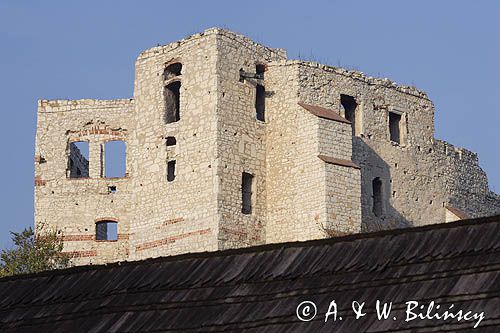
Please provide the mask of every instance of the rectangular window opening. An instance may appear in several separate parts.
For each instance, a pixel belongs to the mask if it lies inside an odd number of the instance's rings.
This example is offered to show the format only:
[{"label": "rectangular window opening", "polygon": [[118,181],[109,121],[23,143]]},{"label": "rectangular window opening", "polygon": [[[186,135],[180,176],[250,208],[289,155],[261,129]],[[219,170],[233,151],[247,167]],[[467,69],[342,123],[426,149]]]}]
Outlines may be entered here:
[{"label": "rectangular window opening", "polygon": [[166,146],[175,146],[176,144],[176,138],[172,136],[168,136],[166,139]]},{"label": "rectangular window opening", "polygon": [[121,178],[126,176],[126,143],[121,140],[112,140],[114,141],[109,141],[104,144],[104,178]]},{"label": "rectangular window opening", "polygon": [[171,182],[172,181],[175,179],[176,175],[176,161],[174,160],[167,162],[167,181]]},{"label": "rectangular window opening", "polygon": [[383,213],[383,188],[381,178],[377,177],[373,179],[372,183],[373,197],[373,202],[372,211],[376,217],[381,217]]},{"label": "rectangular window opening", "polygon": [[69,178],[85,178],[89,177],[89,142],[85,141],[79,141],[70,143],[70,149],[68,162],[69,174]]},{"label": "rectangular window opening", "polygon": [[396,143],[400,144],[401,142],[401,114],[396,113],[392,112],[389,112],[389,124],[390,140]]},{"label": "rectangular window opening", "polygon": [[256,87],[256,96],[255,103],[256,115],[256,119],[260,121],[265,121],[265,89],[263,85],[257,84]]},{"label": "rectangular window opening", "polygon": [[253,189],[253,180],[254,176],[253,175],[249,173],[243,172],[242,175],[242,183],[241,187],[242,193],[242,213],[245,214],[250,214],[252,213],[253,195],[254,190]]},{"label": "rectangular window opening", "polygon": [[344,118],[350,122],[351,122],[352,131],[352,135],[356,135],[356,120],[357,122],[356,115],[356,110],[358,105],[354,97],[347,95],[341,94],[341,104],[343,108],[344,112]]},{"label": "rectangular window opening", "polygon": [[115,221],[100,221],[96,223],[96,240],[107,241],[115,241],[118,239],[117,226],[118,223]]},{"label": "rectangular window opening", "polygon": [[165,120],[166,124],[176,122],[180,120],[180,95],[181,81],[176,81],[171,83],[164,88],[165,110]]},{"label": "rectangular window opening", "polygon": [[264,73],[266,69],[266,66],[263,64],[256,64],[256,79],[260,79],[263,80],[264,78]]}]

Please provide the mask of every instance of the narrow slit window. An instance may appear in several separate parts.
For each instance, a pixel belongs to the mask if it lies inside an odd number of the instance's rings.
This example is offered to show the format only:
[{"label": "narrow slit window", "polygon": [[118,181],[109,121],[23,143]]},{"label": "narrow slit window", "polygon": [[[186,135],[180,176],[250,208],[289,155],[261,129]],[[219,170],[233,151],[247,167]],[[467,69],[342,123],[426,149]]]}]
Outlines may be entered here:
[{"label": "narrow slit window", "polygon": [[69,178],[85,178],[89,177],[89,142],[83,141],[79,141],[70,143],[70,147],[68,163],[69,173]]},{"label": "narrow slit window", "polygon": [[244,81],[245,83],[245,73],[243,69],[244,68],[240,68],[239,73],[239,82],[243,83]]},{"label": "narrow slit window", "polygon": [[242,213],[245,214],[250,214],[252,213],[253,199],[253,180],[254,176],[253,175],[249,173],[243,172],[242,175],[242,183],[241,187],[242,195]]},{"label": "narrow slit window", "polygon": [[347,95],[341,94],[341,104],[344,110],[344,117],[350,122],[351,122],[352,131],[352,135],[356,135],[356,121],[359,119],[356,119],[357,103],[354,97]]},{"label": "narrow slit window", "polygon": [[256,87],[256,97],[255,101],[256,115],[256,119],[260,121],[265,121],[265,89],[263,85],[257,84]]},{"label": "narrow slit window", "polygon": [[401,114],[396,113],[392,112],[389,112],[389,124],[390,140],[396,143],[400,144],[401,142]]},{"label": "narrow slit window", "polygon": [[113,140],[105,143],[104,148],[104,168],[103,173],[105,178],[121,178],[126,176],[126,145],[124,141],[120,140]]},{"label": "narrow slit window", "polygon": [[115,221],[100,221],[96,223],[96,240],[107,241],[115,241],[118,239],[117,224],[119,224]]},{"label": "narrow slit window", "polygon": [[174,181],[174,180],[176,176],[176,161],[174,160],[172,160],[167,163],[167,181],[170,182]]},{"label": "narrow slit window", "polygon": [[180,119],[180,97],[181,81],[176,81],[167,85],[164,90],[165,108],[165,121],[167,124],[179,121]]},{"label": "narrow slit window", "polygon": [[381,217],[383,213],[383,195],[382,182],[379,177],[377,177],[373,179],[372,183],[373,197],[373,202],[372,211],[376,217]]}]

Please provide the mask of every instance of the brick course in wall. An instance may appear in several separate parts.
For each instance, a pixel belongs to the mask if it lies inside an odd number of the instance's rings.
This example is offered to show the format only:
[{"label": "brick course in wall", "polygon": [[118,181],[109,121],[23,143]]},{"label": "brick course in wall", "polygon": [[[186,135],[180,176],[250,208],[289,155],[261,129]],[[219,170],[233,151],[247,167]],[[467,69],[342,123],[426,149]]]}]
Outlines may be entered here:
[{"label": "brick course in wall", "polygon": [[[434,138],[434,106],[425,93],[413,87],[400,86],[387,79],[372,78],[361,73],[304,61],[288,60],[284,50],[265,47],[243,36],[221,29],[211,29],[179,41],[142,52],[135,63],[134,98],[111,100],[39,100],[35,156],[35,224],[61,230],[65,252],[71,255],[75,264],[90,264],[240,247],[269,243],[322,238],[352,233],[442,222],[458,218],[457,211],[472,217],[500,213],[500,197],[488,189],[486,176],[479,166],[476,154]],[[126,144],[126,174],[119,178],[104,178],[105,154],[104,143],[119,139]],[[117,240],[96,240],[96,224],[100,221],[117,221]],[[84,140],[90,145],[88,163],[69,144]],[[88,176],[70,179],[70,154]],[[242,189],[244,173],[251,176],[251,187]]]}]

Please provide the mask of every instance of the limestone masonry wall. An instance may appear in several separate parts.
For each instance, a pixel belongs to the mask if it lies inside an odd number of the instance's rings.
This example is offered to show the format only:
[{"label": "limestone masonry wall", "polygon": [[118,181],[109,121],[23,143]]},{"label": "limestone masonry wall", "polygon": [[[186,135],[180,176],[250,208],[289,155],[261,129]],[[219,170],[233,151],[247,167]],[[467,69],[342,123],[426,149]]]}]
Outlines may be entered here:
[{"label": "limestone masonry wall", "polygon": [[[489,190],[486,175],[479,166],[476,154],[434,138],[434,106],[425,93],[413,87],[399,86],[389,80],[368,77],[361,73],[305,61],[287,60],[285,50],[269,48],[226,30],[210,29],[177,42],[149,49],[140,54],[135,63],[134,99],[102,100],[39,100],[35,156],[35,225],[58,230],[64,242],[64,250],[72,255],[75,264],[89,264],[240,247],[277,242],[314,239],[359,232],[426,224],[500,213],[500,197]],[[114,161],[106,145],[113,140],[125,143],[125,174],[107,178],[106,164]]]}]

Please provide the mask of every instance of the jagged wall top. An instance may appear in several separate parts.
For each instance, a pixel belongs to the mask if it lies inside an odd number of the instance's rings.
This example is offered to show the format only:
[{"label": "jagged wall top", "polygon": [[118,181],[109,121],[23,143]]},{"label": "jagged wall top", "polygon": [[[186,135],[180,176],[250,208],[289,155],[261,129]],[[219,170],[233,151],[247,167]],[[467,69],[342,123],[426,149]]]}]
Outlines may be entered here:
[{"label": "jagged wall top", "polygon": [[344,68],[327,65],[311,61],[295,60],[287,60],[286,50],[279,48],[271,48],[255,42],[249,38],[226,29],[216,27],[207,29],[205,31],[191,35],[183,39],[167,44],[147,49],[140,54],[137,60],[142,60],[152,56],[165,53],[177,48],[185,44],[211,34],[224,36],[234,40],[235,42],[239,42],[243,45],[249,45],[260,48],[263,48],[271,52],[275,58],[275,64],[280,65],[300,65],[320,68],[326,71],[334,72],[366,83],[372,85],[377,85],[392,88],[401,92],[422,98],[429,99],[427,94],[413,86],[401,85],[387,78],[378,78],[365,75],[362,71],[351,70]]},{"label": "jagged wall top", "polygon": [[220,35],[242,42],[247,45],[251,45],[257,48],[263,48],[273,53],[276,59],[287,59],[286,51],[284,49],[276,48],[270,48],[261,44],[255,42],[249,38],[245,36],[235,33],[226,29],[218,28],[209,28],[202,32],[194,34],[180,40],[170,43],[166,45],[157,46],[146,50],[142,52],[139,56],[137,60],[142,60],[149,57],[160,54],[168,52],[181,46],[185,44],[206,36],[211,35]]},{"label": "jagged wall top", "polygon": [[400,85],[393,81],[387,78],[377,78],[365,75],[363,72],[318,63],[313,61],[293,60],[282,60],[274,62],[275,65],[285,66],[292,65],[296,65],[320,68],[321,69],[328,72],[332,72],[364,82],[370,85],[377,85],[394,89],[398,91],[418,97],[428,99],[429,101],[428,95],[423,91],[412,86]]}]

